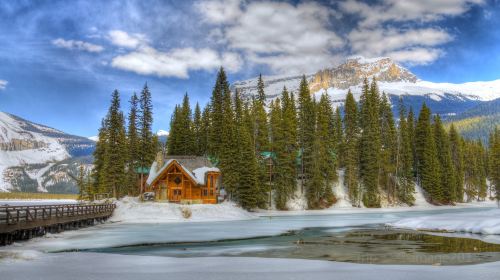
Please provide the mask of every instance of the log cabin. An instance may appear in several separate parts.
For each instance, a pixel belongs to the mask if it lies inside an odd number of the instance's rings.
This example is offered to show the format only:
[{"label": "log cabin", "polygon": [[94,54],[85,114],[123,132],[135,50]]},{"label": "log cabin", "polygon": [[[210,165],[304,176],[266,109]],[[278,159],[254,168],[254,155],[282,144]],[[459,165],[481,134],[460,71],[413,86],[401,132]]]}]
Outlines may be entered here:
[{"label": "log cabin", "polygon": [[169,157],[164,158],[160,153],[150,168],[145,191],[155,193],[155,201],[164,201],[189,204],[216,204],[218,201],[220,170],[212,165],[210,161],[204,157],[186,156]]}]

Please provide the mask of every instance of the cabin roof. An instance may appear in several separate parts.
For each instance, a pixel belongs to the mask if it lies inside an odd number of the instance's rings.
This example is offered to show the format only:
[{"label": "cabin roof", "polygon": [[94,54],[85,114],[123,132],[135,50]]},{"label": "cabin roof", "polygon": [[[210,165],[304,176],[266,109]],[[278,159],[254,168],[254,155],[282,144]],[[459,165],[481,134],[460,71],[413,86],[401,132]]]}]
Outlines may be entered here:
[{"label": "cabin roof", "polygon": [[164,159],[164,164],[160,167],[157,166],[158,162],[154,161],[151,166],[148,178],[146,182],[149,186],[150,185],[155,182],[158,177],[163,173],[166,168],[168,168],[173,161],[177,162],[178,164],[189,177],[197,184],[202,185],[206,185],[206,172],[221,172],[218,168],[214,167],[210,161],[204,157],[188,156],[179,156],[177,157],[168,157]]}]

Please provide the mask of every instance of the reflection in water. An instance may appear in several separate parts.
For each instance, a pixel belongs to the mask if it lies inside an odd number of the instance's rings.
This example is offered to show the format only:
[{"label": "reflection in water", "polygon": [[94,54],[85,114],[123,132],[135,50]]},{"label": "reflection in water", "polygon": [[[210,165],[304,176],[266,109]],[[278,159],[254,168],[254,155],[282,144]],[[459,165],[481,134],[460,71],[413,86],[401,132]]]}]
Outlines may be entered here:
[{"label": "reflection in water", "polygon": [[326,260],[362,263],[387,264],[433,264],[448,265],[481,263],[500,260],[500,244],[492,244],[476,239],[435,235],[417,231],[387,229],[376,226],[365,226],[361,228],[343,228],[339,230],[335,228],[307,228],[300,230],[290,231],[282,235],[241,239],[224,240],[204,242],[191,242],[148,244],[89,250],[89,251],[125,254],[185,257],[229,256],[240,256],[282,258],[292,258]]}]

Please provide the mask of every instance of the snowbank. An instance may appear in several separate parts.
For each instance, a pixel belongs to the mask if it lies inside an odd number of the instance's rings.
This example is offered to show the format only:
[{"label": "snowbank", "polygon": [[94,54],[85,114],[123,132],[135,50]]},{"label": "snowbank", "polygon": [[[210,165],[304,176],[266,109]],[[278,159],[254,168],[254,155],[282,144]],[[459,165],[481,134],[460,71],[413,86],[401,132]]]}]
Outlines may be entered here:
[{"label": "snowbank", "polygon": [[[139,202],[137,198],[126,197],[116,202],[117,207],[109,221],[115,222],[132,223],[158,223],[181,222],[187,221],[194,222],[219,221],[253,219],[258,217],[241,208],[230,202],[226,202],[219,204],[203,204],[183,205],[171,203],[153,202]],[[183,210],[191,213],[191,217],[185,218],[183,214]]]},{"label": "snowbank", "polygon": [[385,280],[408,279],[431,280],[435,279],[450,280],[480,279],[484,280],[497,279],[500,271],[500,262],[495,262],[476,265],[458,266],[391,265],[379,265],[346,263],[326,261],[268,258],[224,257],[188,258],[178,258],[147,256],[139,256],[97,253],[77,253],[69,253],[49,254],[43,258],[6,264],[0,262],[0,271],[3,279],[15,279],[19,280],[44,279],[60,280],[73,279],[97,279],[118,280],[139,279],[143,280],[156,279],[182,279],[186,280],[197,279],[258,279],[262,280],[303,279],[311,280],[320,279],[346,279],[355,280],[360,279]]},{"label": "snowbank", "polygon": [[74,204],[78,203],[78,201],[73,199],[1,199],[0,202],[0,206],[22,206],[43,205],[65,204]]},{"label": "snowbank", "polygon": [[398,228],[404,228],[422,230],[435,230],[453,232],[463,232],[481,234],[500,234],[500,209],[493,209],[495,210],[467,213],[458,213],[446,214],[427,216],[408,218],[403,219],[396,222],[388,223],[387,225]]}]

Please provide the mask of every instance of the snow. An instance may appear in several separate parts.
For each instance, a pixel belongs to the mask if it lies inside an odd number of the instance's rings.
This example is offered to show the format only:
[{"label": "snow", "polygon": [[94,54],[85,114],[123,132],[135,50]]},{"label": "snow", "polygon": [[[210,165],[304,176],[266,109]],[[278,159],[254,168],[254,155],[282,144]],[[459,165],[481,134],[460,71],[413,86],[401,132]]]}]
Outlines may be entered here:
[{"label": "snow", "polygon": [[161,130],[161,129],[157,131],[156,135],[159,136],[169,136],[169,131]]},{"label": "snow", "polygon": [[[205,177],[206,172],[220,172],[219,168],[211,167],[203,167],[193,170],[193,172],[190,171],[181,164],[177,162],[191,178],[195,182],[198,184],[205,185]],[[156,162],[153,162],[152,166],[151,166],[147,181],[146,182],[149,186],[170,164],[170,163],[176,159],[171,159],[166,161],[162,167],[159,170]]]},{"label": "snow", "polygon": [[21,200],[19,199],[1,199],[0,202],[0,206],[25,206],[44,205],[65,204],[73,204],[78,203],[78,201],[73,199],[28,199],[30,200],[25,199]]},{"label": "snow", "polygon": [[[134,223],[161,223],[184,222],[197,222],[220,221],[255,219],[258,217],[250,213],[230,202],[225,202],[218,204],[203,204],[183,205],[174,203],[150,202],[139,202],[137,198],[127,197],[116,202],[117,207],[113,215],[110,219],[111,222]],[[183,217],[183,211],[189,210],[191,213],[191,217],[187,219]]]},{"label": "snow", "polygon": [[96,142],[100,139],[99,138],[98,136],[92,136],[88,137],[88,139],[93,141]]},{"label": "snow", "polygon": [[[45,144],[45,147],[34,149],[30,149],[14,151],[10,151],[0,150],[0,191],[9,191],[12,186],[4,179],[4,171],[10,167],[28,164],[42,164],[56,161],[60,161],[69,158],[69,155],[64,146],[55,139],[36,132],[28,131],[22,127],[23,123],[6,113],[0,112],[0,142],[7,143],[11,142],[13,139],[24,140],[34,142],[40,142]],[[36,125],[39,129],[47,132],[58,131],[47,127]],[[44,174],[36,174],[36,176],[40,176]]]},{"label": "snow", "polygon": [[197,180],[198,184],[205,185],[206,185],[206,173],[209,172],[220,172],[220,170],[218,168],[214,167],[203,167],[195,169],[192,172],[195,177]]},{"label": "snow", "polygon": [[115,254],[73,252],[69,253],[51,254],[36,259],[11,262],[0,262],[0,272],[3,279],[29,280],[38,279],[67,280],[69,276],[72,280],[89,279],[126,280],[131,279],[147,280],[152,279],[176,279],[181,280],[204,279],[226,279],[230,280],[241,279],[279,280],[284,279],[305,279],[309,280],[320,279],[347,279],[351,280],[364,279],[378,280],[415,279],[423,280],[444,279],[462,280],[469,279],[496,280],[500,271],[500,262],[485,263],[476,265],[458,266],[391,265],[381,265],[359,264],[312,260],[251,258],[243,257],[174,258],[170,257],[121,255]]},{"label": "snow", "polygon": [[491,235],[500,235],[500,209],[496,209],[485,212],[459,213],[440,215],[425,216],[414,218],[408,218],[387,224],[393,227],[400,228],[404,228],[420,230],[432,230],[452,232],[460,232]]}]

